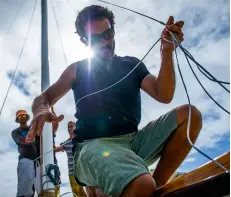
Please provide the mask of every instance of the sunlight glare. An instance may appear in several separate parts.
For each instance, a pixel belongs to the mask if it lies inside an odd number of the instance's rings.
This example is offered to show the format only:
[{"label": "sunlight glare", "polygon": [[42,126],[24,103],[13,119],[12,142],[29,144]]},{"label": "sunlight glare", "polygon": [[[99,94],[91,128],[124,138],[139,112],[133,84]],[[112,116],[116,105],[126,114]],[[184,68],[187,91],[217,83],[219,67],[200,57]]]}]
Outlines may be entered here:
[{"label": "sunlight glare", "polygon": [[92,58],[94,54],[93,49],[92,51],[90,47],[87,47],[86,52],[87,59],[88,58]]}]

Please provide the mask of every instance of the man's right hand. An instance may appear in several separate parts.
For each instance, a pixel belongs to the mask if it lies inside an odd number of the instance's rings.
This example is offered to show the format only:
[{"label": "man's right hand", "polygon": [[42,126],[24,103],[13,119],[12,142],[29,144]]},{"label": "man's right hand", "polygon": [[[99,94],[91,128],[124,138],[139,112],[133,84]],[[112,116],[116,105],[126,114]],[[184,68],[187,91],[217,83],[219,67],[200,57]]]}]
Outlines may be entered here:
[{"label": "man's right hand", "polygon": [[56,124],[63,120],[64,116],[62,115],[58,117],[56,115],[49,111],[50,106],[52,106],[70,90],[76,78],[76,71],[77,63],[75,63],[67,67],[66,69],[62,74],[58,80],[57,82],[52,85],[44,92],[39,96],[35,98],[32,106],[32,110],[34,115],[33,119],[31,123],[31,127],[28,133],[27,141],[30,142],[34,140],[36,134],[41,135],[43,127],[45,123],[46,122],[50,123],[52,122]]},{"label": "man's right hand", "polygon": [[57,123],[61,122],[64,118],[64,116],[62,115],[58,116],[58,117],[49,111],[45,110],[38,113],[38,114],[34,116],[32,121],[31,124],[30,131],[29,129],[28,135],[26,139],[26,142],[30,142],[34,141],[36,133],[39,137],[42,133],[43,127],[46,122],[49,123]]}]

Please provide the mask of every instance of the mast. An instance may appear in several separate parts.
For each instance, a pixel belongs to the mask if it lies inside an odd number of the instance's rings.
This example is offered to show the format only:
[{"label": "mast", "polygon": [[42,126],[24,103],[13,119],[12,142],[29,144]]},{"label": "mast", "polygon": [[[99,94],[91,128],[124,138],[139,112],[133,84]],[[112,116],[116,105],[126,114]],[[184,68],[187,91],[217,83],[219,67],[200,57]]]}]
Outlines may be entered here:
[{"label": "mast", "polygon": [[[47,0],[41,0],[41,13],[42,19],[41,40],[41,91],[43,92],[50,86],[49,71],[48,49],[48,25],[47,6]],[[43,154],[53,149],[53,139],[52,128],[51,124],[46,123],[43,128],[43,132],[40,142],[41,140],[41,146],[40,146],[42,154]],[[48,176],[42,176],[42,188],[41,195],[39,196],[48,197],[55,197],[56,195],[55,190],[55,186],[50,180]],[[46,166],[49,164],[54,164],[54,157],[53,152],[50,152],[42,157],[41,161],[42,171],[42,175],[46,175]]]}]

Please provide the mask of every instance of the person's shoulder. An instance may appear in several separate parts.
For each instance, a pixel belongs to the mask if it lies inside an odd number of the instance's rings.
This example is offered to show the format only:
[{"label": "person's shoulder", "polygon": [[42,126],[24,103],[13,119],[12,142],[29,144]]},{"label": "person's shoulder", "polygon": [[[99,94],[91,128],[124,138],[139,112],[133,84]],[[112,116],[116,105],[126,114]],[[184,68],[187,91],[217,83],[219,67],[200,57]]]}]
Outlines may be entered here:
[{"label": "person's shoulder", "polygon": [[136,64],[139,63],[140,60],[136,57],[132,56],[116,56],[116,58],[118,58],[122,61],[126,61],[132,64]]},{"label": "person's shoulder", "polygon": [[12,134],[20,131],[20,127],[17,128],[11,131],[13,132],[11,132]]},{"label": "person's shoulder", "polygon": [[66,140],[61,143],[60,142],[60,146],[64,146],[69,143],[69,139]]},{"label": "person's shoulder", "polygon": [[85,65],[89,63],[88,59],[84,59],[71,63],[67,69],[72,73],[76,73],[78,71],[83,70],[80,68],[84,67],[83,68],[87,67]]},{"label": "person's shoulder", "polygon": [[20,127],[17,128],[13,130],[12,129],[11,135],[13,138],[17,136],[18,135],[20,131]]},{"label": "person's shoulder", "polygon": [[87,58],[80,60],[72,63],[70,66],[74,66],[77,67],[85,64],[89,62],[89,59]]},{"label": "person's shoulder", "polygon": [[26,126],[28,127],[22,128],[19,127],[11,131],[13,132],[11,133],[16,132],[20,132],[22,130],[29,130],[31,126]]}]

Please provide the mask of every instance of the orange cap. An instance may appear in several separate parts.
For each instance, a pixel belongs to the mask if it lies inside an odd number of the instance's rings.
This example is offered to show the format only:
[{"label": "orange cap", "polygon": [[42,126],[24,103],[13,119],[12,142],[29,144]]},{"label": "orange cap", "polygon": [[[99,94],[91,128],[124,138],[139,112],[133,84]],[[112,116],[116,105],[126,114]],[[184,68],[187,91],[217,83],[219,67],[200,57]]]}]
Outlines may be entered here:
[{"label": "orange cap", "polygon": [[30,117],[25,110],[18,110],[16,113],[16,117],[15,122],[18,122],[18,120],[17,120],[20,115],[27,115],[28,117],[28,121]]}]

